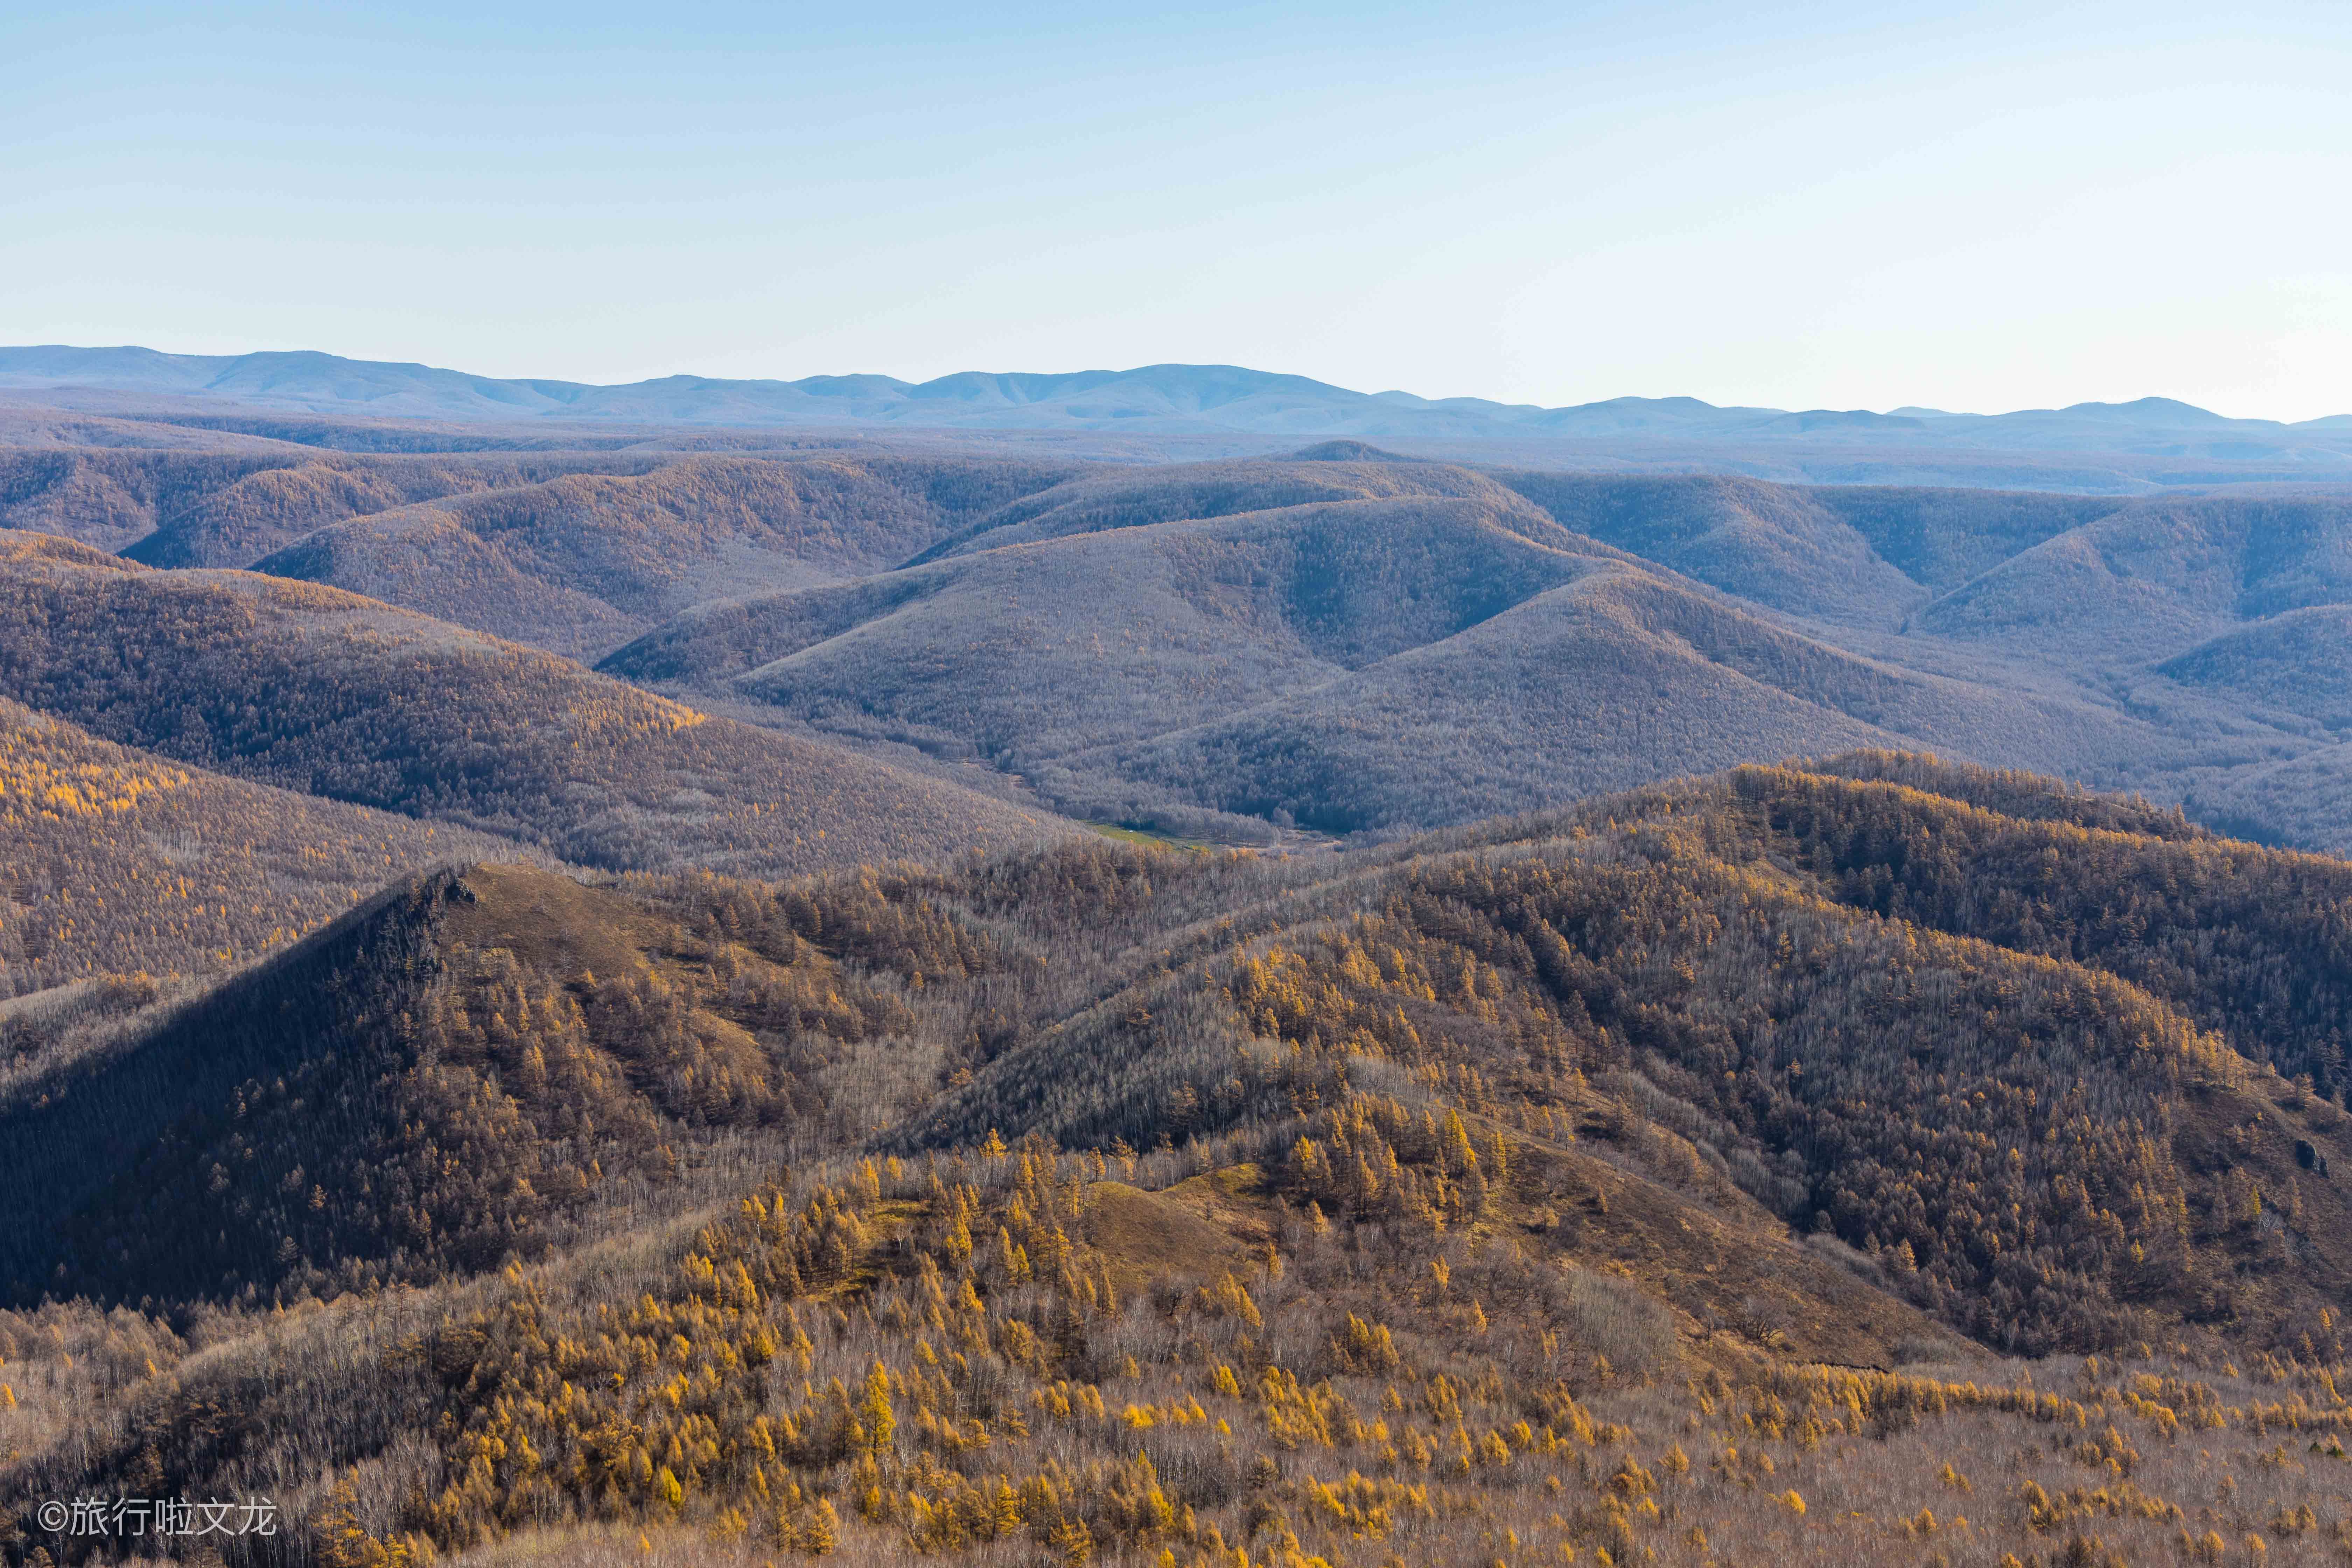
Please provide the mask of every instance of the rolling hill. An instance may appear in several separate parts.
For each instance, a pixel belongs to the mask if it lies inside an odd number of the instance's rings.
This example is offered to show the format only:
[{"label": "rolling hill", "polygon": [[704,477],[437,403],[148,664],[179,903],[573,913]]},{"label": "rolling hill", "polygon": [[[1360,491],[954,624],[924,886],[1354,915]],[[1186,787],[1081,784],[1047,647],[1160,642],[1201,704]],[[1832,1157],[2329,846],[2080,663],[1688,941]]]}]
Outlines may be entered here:
[{"label": "rolling hill", "polygon": [[1895,630],[1937,591],[1956,588],[2022,551],[2115,510],[2114,500],[2051,494],[1941,490],[1923,488],[1796,488],[1717,475],[1651,479],[1507,471],[1496,477],[1539,506],[1560,525],[1772,609],[1835,623]]},{"label": "rolling hill", "polygon": [[[708,879],[619,893],[538,868],[481,866],[404,879],[281,959],[240,974],[167,1020],[134,1049],[47,1075],[16,1111],[26,1138],[5,1228],[14,1239],[0,1266],[26,1291],[37,1272],[43,1288],[228,1298],[257,1285],[278,1294],[449,1279],[543,1251],[581,1220],[677,1180],[681,1163],[726,1159],[725,1141],[824,1121],[845,1065],[887,1033],[913,1026],[905,999],[863,984],[782,921],[751,949],[718,958],[683,932],[742,895]],[[246,1184],[234,1199],[205,1173],[226,1160]],[[31,1267],[62,1246],[72,1258],[62,1273]],[[94,1205],[59,1231],[34,1221]],[[832,1109],[854,1120],[875,1108],[845,1102]],[[123,1237],[151,1237],[132,1254]]]},{"label": "rolling hill", "polygon": [[[983,514],[894,572],[697,605],[604,661],[614,674],[779,722],[991,762],[1079,815],[1235,837],[1234,816],[1281,816],[1337,831],[1403,828],[1537,806],[1681,773],[1858,745],[1930,746],[1990,764],[2035,768],[2190,803],[2235,831],[2321,848],[2352,847],[2327,694],[2352,654],[2334,609],[2346,601],[2344,500],[2271,494],[2127,501],[1955,490],[1794,488],[1727,478],[1649,479],[1468,470],[1340,442],[1288,458],[1087,473]],[[2235,785],[2269,769],[2309,777],[2309,793]]]},{"label": "rolling hill", "polygon": [[2021,552],[1926,606],[1917,616],[1921,629],[1946,637],[2022,646],[2044,657],[2118,666],[2162,658],[2240,624],[2352,598],[2352,499],[2326,498],[2276,500],[2244,498],[2137,501]]},{"label": "rolling hill", "polygon": [[[2352,846],[2330,684],[2346,654],[2332,607],[2346,602],[2344,500],[2303,491],[2122,500],[1975,490],[1778,485],[1734,477],[1601,476],[1463,468],[1339,439],[1281,458],[1113,465],[880,449],[797,454],[483,454],[459,457],[47,452],[16,458],[12,510],[157,564],[251,563],[585,660],[723,713],[855,743],[916,766],[982,761],[1069,813],[1234,840],[1265,836],[1259,816],[1389,831],[1537,805],[1678,773],[1855,745],[1920,745],[2189,802],[2231,830],[2315,847]],[[1647,576],[1543,600],[1598,562]]]},{"label": "rolling hill", "polygon": [[243,566],[298,538],[351,517],[426,500],[527,485],[586,468],[642,473],[659,459],[641,457],[605,458],[572,454],[541,454],[530,457],[344,457],[265,443],[262,450],[201,452],[74,448],[0,450],[0,526],[68,537],[110,552],[128,552],[154,566]]},{"label": "rolling hill", "polygon": [[580,881],[520,866],[411,879],[128,1043],[0,1102],[0,1268],[25,1307],[0,1314],[0,1472],[16,1494],[266,1494],[307,1550],[415,1560],[428,1551],[734,1563],[751,1554],[1159,1556],[1202,1565],[1294,1552],[1336,1563],[1710,1560],[2056,1550],[2083,1561],[2330,1548],[2352,1238],[2343,1044],[2352,867],[2218,838],[2171,813],[2021,775],[1870,752],[1810,768],[1749,768],[1336,857],[1225,857],[1093,842],[765,886],[707,877]]},{"label": "rolling hill", "polygon": [[1111,755],[1082,754],[1066,766],[1100,766],[1229,812],[1283,815],[1335,832],[1402,828],[1546,807],[1682,773],[1765,758],[1927,742],[2002,762],[2060,756],[2072,772],[2099,773],[2144,755],[2148,738],[2086,704],[1997,690],[1856,657],[1644,574],[1614,569],[1533,597],[1453,637],[1337,676],[1325,686],[1238,714],[1163,733]]},{"label": "rolling hill", "polygon": [[704,714],[540,653],[327,587],[241,573],[155,571],[43,534],[0,532],[0,696],[165,759],[280,787],[512,837],[581,863],[622,868],[709,867],[765,872],[1020,842],[1066,829],[1032,813],[830,748]]},{"label": "rolling hill", "polygon": [[[1085,465],[1002,457],[990,459],[884,453],[701,458],[672,452],[352,454],[263,442],[261,450],[207,452],[0,447],[0,526],[65,536],[160,567],[245,567],[334,525],[380,514],[449,515],[520,554],[531,568],[601,581],[625,599],[652,592],[644,572],[727,565],[714,558],[732,543],[748,558],[761,547],[806,556],[814,565],[892,565],[970,516],[1066,479]],[[612,562],[597,558],[598,540],[616,533],[640,548]],[[658,552],[682,550],[687,559],[671,568]],[[343,533],[347,552],[367,535]]]},{"label": "rolling hill", "polygon": [[911,558],[908,564],[982,550],[1170,521],[1210,520],[1318,503],[1349,501],[1459,500],[1473,503],[1499,517],[1515,531],[1557,542],[1559,531],[1548,516],[1485,476],[1454,465],[1412,462],[1358,443],[1334,443],[1309,448],[1291,458],[1181,465],[1156,471],[1099,471],[1040,489],[978,518],[962,530]]},{"label": "rolling hill", "polygon": [[271,553],[235,563],[271,574],[322,582],[575,657],[598,658],[698,602],[765,589],[811,585],[886,570],[924,549],[962,520],[1062,479],[1070,469],[1013,460],[982,464],[949,458],[680,458],[638,475],[580,475],[395,509],[319,530]]},{"label": "rolling hill", "polygon": [[[1913,668],[1900,639],[1844,647],[1838,637],[1894,626],[1934,598],[1812,493],[1728,481],[1515,480],[1561,509],[1557,516],[1486,475],[1349,450],[1328,461],[1202,465],[1087,476],[1000,508],[901,570],[824,587],[699,606],[611,656],[601,668],[689,700],[752,701],[786,722],[991,762],[1076,815],[1230,834],[1236,816],[1342,831],[1406,828],[1550,805],[1682,773],[1864,745],[1931,744],[1990,762],[2109,778],[2176,762],[2188,747],[2090,690],[2023,682],[1969,657]],[[1944,499],[1927,495],[1906,509],[1873,497],[1864,521],[1915,559]],[[1669,564],[1747,586],[1765,606],[1712,593]],[[2076,504],[2055,497],[2019,534],[2059,524]],[[1602,527],[1607,543],[1564,523]]]},{"label": "rolling hill", "polygon": [[[614,656],[605,668],[641,679],[677,679],[708,668],[747,671],[735,686],[802,715],[841,705],[960,738],[991,754],[1019,749],[1043,754],[1150,733],[1171,716],[1217,713],[1475,625],[1517,598],[1579,576],[1591,563],[1526,539],[1493,510],[1470,501],[1318,504],[984,552],[828,588],[718,605]],[[908,680],[900,665],[930,650],[929,679]]]},{"label": "rolling hill", "polygon": [[2156,666],[2157,671],[2171,680],[2252,707],[2297,715],[2335,734],[2352,729],[2352,664],[2345,657],[2352,646],[2352,603],[2332,603],[2286,610],[2273,616],[2233,626]]},{"label": "rolling hill", "polygon": [[5,870],[0,872],[0,998],[142,970],[160,977],[218,972],[298,938],[400,876],[447,862],[520,856],[520,847],[484,835],[222,776],[99,740],[75,726],[0,699],[0,831],[8,842]]}]

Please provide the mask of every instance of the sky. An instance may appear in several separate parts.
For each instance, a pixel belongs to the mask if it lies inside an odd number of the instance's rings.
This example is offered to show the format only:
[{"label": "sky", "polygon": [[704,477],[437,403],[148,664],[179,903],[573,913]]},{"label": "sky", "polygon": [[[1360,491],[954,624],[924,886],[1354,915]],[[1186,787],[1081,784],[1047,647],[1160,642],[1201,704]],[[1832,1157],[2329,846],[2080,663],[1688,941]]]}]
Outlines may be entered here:
[{"label": "sky", "polygon": [[613,383],[677,373],[748,377],[1118,368],[1164,362],[1241,363],[1355,387],[1561,405],[1626,395],[1802,408],[1920,405],[1983,412],[2164,395],[2241,416],[2301,419],[2352,411],[2352,15],[2345,3],[1925,5],[1893,0],[1403,5],[760,4],[250,5],[0,6],[0,343],[139,344],[184,353],[306,348],[500,374]]}]

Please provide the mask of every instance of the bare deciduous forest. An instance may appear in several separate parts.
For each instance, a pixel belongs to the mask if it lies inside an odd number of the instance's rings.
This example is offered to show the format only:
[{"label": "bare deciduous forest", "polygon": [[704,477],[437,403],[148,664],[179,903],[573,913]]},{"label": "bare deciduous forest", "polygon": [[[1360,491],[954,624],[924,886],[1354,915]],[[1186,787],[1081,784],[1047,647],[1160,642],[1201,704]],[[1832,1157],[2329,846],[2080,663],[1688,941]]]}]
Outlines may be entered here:
[{"label": "bare deciduous forest", "polygon": [[976,842],[1014,843],[1056,830],[1048,820],[971,792],[698,710],[587,671],[569,661],[319,585],[246,573],[149,570],[47,535],[0,533],[0,695],[163,758],[260,783],[516,838],[583,864],[625,868],[694,865],[772,872],[821,864],[932,853]]},{"label": "bare deciduous forest", "polygon": [[521,847],[494,837],[163,763],[156,756],[100,742],[75,727],[0,699],[0,817],[10,842],[5,913],[0,923],[0,998],[110,973],[195,974],[227,967],[300,936],[401,875],[454,860],[518,856]]},{"label": "bare deciduous forest", "polygon": [[[2219,838],[2171,811],[1909,755],[1739,772],[1332,857],[1156,849],[1103,840],[774,883],[502,866],[417,878],[8,1103],[11,1312],[0,1320],[1,1438],[18,1492],[268,1493],[299,1523],[278,1549],[332,1563],[771,1559],[1407,1563],[1738,1562],[1850,1549],[1890,1561],[2170,1562],[2328,1552],[2348,1529],[2339,1310],[2352,1259],[2339,1017],[2352,868]],[[19,1512],[14,1552],[79,1559]]]},{"label": "bare deciduous forest", "polygon": [[586,662],[735,718],[858,746],[904,766],[961,769],[1066,815],[1240,843],[1280,816],[1326,832],[1400,831],[1537,807],[1727,764],[1855,748],[1920,749],[2148,794],[2238,837],[2341,852],[2352,782],[2341,688],[2347,500],[2315,485],[2134,496],[1770,482],[1734,477],[1580,474],[1409,458],[1345,440],[1276,458],[1188,462],[1091,460],[833,435],[442,431],[219,416],[253,450],[17,450],[0,470],[0,521],[168,566],[245,567],[322,583]]},{"label": "bare deciduous forest", "polygon": [[[2352,1282],[2352,873],[2346,834],[2346,502],[2316,489],[2128,497],[1543,471],[1327,443],[1287,456],[1172,461],[1149,447],[366,424],[251,410],[216,416],[54,413],[0,476],[0,1557],[12,1568],[160,1559],[291,1568],[943,1561],[1288,1568],[1874,1561],[1990,1568],[2339,1561],[2352,1553],[2345,1305]],[[280,1533],[129,1542],[50,1528],[45,1499],[235,1497],[273,1500]]]}]

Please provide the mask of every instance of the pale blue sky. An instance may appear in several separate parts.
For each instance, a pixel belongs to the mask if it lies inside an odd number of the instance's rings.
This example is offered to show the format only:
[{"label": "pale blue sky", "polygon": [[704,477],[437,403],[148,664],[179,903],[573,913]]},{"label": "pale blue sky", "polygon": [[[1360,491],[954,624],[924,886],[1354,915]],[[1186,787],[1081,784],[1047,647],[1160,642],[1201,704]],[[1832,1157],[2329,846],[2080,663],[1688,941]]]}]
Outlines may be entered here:
[{"label": "pale blue sky", "polygon": [[1117,367],[1164,361],[1242,363],[1356,386],[1563,405],[1630,393],[1793,406],[2007,408],[2163,394],[2242,415],[2302,418],[2352,410],[2352,4],[2266,0],[2237,5],[1591,4],[983,6],[877,5],[131,5],[0,9],[0,342],[139,343],[190,353],[305,347],[505,374],[614,381],[680,372],[741,376]]}]

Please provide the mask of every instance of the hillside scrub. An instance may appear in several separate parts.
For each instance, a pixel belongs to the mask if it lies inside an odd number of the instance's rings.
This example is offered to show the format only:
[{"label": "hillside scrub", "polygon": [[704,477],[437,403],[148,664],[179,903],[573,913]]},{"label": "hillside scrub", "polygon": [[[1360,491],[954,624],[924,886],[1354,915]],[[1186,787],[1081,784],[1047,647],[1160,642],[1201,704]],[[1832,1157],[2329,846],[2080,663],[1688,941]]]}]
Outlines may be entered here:
[{"label": "hillside scrub", "polygon": [[[1696,780],[1333,858],[1190,854],[1103,839],[761,884],[701,874],[589,879],[495,866],[410,883],[0,1110],[16,1158],[17,1309],[0,1319],[0,1444],[9,1495],[268,1493],[291,1527],[260,1561],[780,1560],[786,1554],[1337,1564],[1741,1562],[1860,1552],[1892,1562],[2228,1560],[2334,1551],[2347,1524],[2340,1295],[2352,1272],[2352,1210],[2326,1166],[2352,1155],[2342,1084],[2295,1076],[2320,1042],[2343,914],[2328,862],[2219,840],[2166,810],[1912,756],[1870,754]],[[80,1557],[19,1511],[6,1552]]]}]

